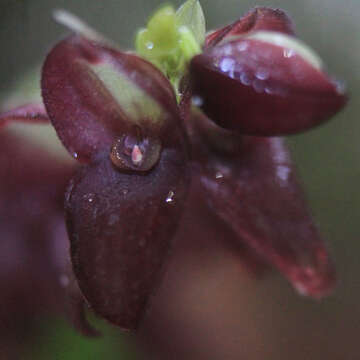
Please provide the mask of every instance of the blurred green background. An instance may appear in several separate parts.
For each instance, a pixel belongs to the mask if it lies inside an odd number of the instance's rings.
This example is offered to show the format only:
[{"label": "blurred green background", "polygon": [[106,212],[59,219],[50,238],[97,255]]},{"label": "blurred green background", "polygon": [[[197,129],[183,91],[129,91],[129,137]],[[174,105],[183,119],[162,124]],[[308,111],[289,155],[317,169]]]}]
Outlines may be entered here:
[{"label": "blurred green background", "polygon": [[[218,293],[231,286],[240,288],[226,299],[231,317],[217,321],[215,316],[205,319],[198,316],[196,307],[190,309],[187,314],[196,326],[192,336],[193,343],[189,343],[186,358],[235,359],[350,360],[359,359],[360,315],[360,223],[359,219],[360,195],[360,140],[359,104],[360,56],[360,0],[264,0],[260,3],[248,0],[201,0],[210,30],[234,20],[255,5],[278,7],[287,10],[296,23],[297,34],[320,54],[328,66],[329,72],[346,81],[351,97],[348,107],[331,122],[311,132],[289,138],[289,142],[316,219],[327,238],[338,268],[339,285],[334,295],[318,304],[297,296],[283,279],[276,275],[267,278],[254,285],[248,280],[234,277],[233,270],[219,267],[199,278],[192,279],[180,289],[185,292],[214,285],[213,280],[221,276],[222,284],[203,291],[216,293],[217,304],[224,299]],[[126,49],[132,46],[135,30],[144,25],[148,16],[163,2],[152,0],[0,0],[0,41],[2,48],[0,59],[0,92],[4,92],[20,79],[26,70],[41,62],[51,45],[66,34],[66,30],[52,21],[50,12],[55,8],[64,8],[78,15]],[[123,337],[116,329],[105,327],[106,336],[101,340],[87,340],[78,335],[59,319],[43,323],[43,334],[36,344],[29,344],[23,359],[135,359],[134,346],[131,339]],[[168,329],[164,341],[170,343],[175,340],[174,329]],[[185,358],[184,354],[170,353],[162,357],[169,359]],[[208,311],[214,315],[218,308],[208,306]],[[206,341],[196,341],[196,337],[206,337]],[[180,5],[180,1],[173,1],[174,5]],[[178,301],[184,299],[179,294]],[[219,320],[223,314],[217,313]]]}]

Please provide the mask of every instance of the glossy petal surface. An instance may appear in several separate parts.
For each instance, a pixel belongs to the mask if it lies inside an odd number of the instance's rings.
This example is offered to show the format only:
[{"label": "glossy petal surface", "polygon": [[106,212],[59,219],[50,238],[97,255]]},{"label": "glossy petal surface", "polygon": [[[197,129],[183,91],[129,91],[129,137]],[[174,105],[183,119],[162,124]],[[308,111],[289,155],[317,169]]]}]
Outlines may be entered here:
[{"label": "glossy petal surface", "polygon": [[112,164],[106,153],[100,156],[97,160],[81,170],[75,178],[69,188],[66,204],[69,231],[71,240],[72,259],[75,273],[81,290],[94,311],[124,329],[136,329],[142,317],[150,297],[157,285],[163,264],[166,259],[173,234],[179,221],[186,190],[186,170],[183,154],[172,149],[166,149],[162,153],[160,161],[154,169],[145,175],[120,173]]},{"label": "glossy petal surface", "polygon": [[294,26],[290,18],[283,10],[264,7],[256,7],[250,11],[240,19],[225,27],[217,30],[209,34],[206,39],[206,46],[215,46],[221,41],[231,36],[237,36],[252,31],[261,31],[259,30],[274,31],[284,33],[290,35],[294,35]]},{"label": "glossy petal surface", "polygon": [[243,134],[250,135],[272,136],[296,133],[318,125],[332,116],[342,108],[346,101],[344,94],[338,89],[336,84],[323,72],[312,65],[295,51],[252,38],[238,37],[207,50],[201,55],[195,57],[191,64],[194,92],[201,100],[202,108],[211,119],[219,125],[227,129],[235,130]]},{"label": "glossy petal surface", "polygon": [[167,130],[166,126],[172,126],[171,120],[177,112],[174,92],[169,82],[153,65],[134,55],[117,51],[95,42],[91,42],[80,36],[73,36],[59,43],[49,54],[44,64],[42,78],[42,94],[47,111],[58,134],[65,146],[74,157],[84,162],[88,162],[92,156],[101,150],[109,150],[114,140],[125,133],[134,134],[141,128],[143,138],[154,134],[161,138]]},{"label": "glossy petal surface", "polygon": [[282,140],[278,138],[242,137],[241,151],[235,156],[227,156],[215,155],[206,163],[201,159],[198,163],[202,184],[206,192],[205,197],[215,213],[221,218],[237,233],[239,240],[280,270],[300,293],[315,297],[321,297],[327,294],[333,289],[335,282],[335,275],[333,266],[322,239],[312,221],[287,150]]}]

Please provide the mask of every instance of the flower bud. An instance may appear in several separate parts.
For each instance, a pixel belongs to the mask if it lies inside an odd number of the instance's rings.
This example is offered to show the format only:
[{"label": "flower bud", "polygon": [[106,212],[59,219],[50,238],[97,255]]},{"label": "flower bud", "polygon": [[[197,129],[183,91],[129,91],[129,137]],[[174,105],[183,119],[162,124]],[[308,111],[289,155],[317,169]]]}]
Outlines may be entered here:
[{"label": "flower bud", "polygon": [[323,70],[322,62],[308,47],[298,40],[282,33],[267,31],[250,32],[244,36],[231,37],[216,46],[209,48],[202,54],[197,56],[192,60],[191,67],[194,94],[202,99],[202,108],[209,117],[220,126],[248,135],[272,136],[289,134],[299,132],[320,124],[332,116],[342,108],[346,101],[346,97],[343,91]]}]

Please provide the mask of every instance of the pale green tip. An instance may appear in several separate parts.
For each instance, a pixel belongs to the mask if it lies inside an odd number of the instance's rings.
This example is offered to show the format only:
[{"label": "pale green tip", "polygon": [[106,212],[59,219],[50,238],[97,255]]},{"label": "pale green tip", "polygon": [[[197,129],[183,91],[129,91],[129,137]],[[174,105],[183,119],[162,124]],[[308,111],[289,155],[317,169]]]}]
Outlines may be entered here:
[{"label": "pale green tip", "polygon": [[165,6],[158,10],[150,19],[145,29],[139,30],[136,36],[135,44],[137,53],[151,62],[161,70],[170,80],[177,91],[179,81],[184,74],[191,58],[200,53],[205,37],[205,22],[202,10],[198,0],[188,0],[175,12],[174,8],[170,6]]}]

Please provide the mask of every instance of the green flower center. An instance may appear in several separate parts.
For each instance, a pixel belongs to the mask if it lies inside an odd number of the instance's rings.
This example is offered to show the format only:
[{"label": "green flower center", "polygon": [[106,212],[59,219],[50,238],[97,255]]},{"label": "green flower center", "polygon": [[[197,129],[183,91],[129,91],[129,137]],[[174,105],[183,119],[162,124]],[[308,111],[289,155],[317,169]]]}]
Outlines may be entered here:
[{"label": "green flower center", "polygon": [[172,83],[177,91],[180,80],[186,71],[188,64],[192,57],[200,53],[205,36],[205,22],[202,10],[198,0],[189,0],[176,11],[170,6],[161,7],[150,19],[146,28],[139,31],[136,36],[136,50],[139,55],[153,63],[156,66],[165,74]]}]

